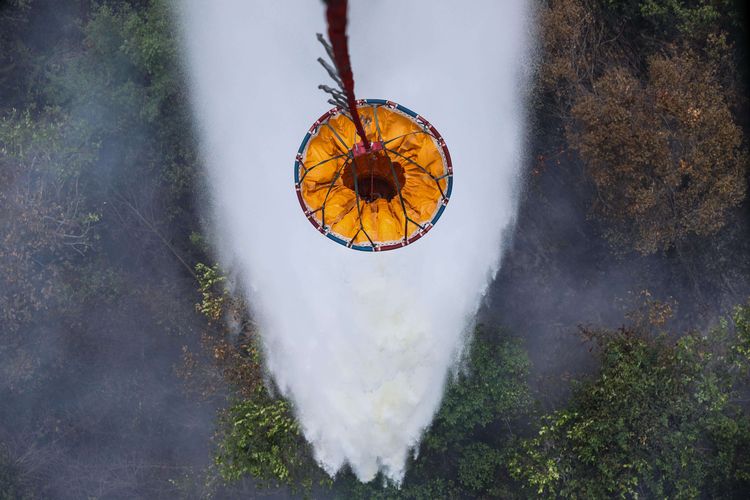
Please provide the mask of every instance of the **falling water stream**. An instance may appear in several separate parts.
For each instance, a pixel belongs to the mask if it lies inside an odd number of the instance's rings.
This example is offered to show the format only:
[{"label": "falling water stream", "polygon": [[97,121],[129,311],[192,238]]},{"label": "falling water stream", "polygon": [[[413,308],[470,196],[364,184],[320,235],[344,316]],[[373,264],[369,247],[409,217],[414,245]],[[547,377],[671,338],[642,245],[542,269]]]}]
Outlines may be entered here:
[{"label": "falling water stream", "polygon": [[331,475],[348,462],[361,481],[371,480],[380,470],[393,481],[402,480],[407,455],[415,450],[440,403],[447,378],[456,367],[482,297],[499,266],[503,240],[513,225],[522,159],[530,32],[528,0],[434,1],[351,1],[349,19],[350,49],[358,97],[392,99],[427,117],[440,131],[450,148],[455,170],[453,197],[441,220],[427,236],[403,249],[377,254],[352,251],[319,235],[302,214],[294,192],[293,165],[298,145],[313,121],[330,107],[316,85],[328,79],[315,60],[323,53],[314,33],[325,32],[323,2],[309,1],[185,0],[177,8],[202,153],[209,180],[216,247],[223,264],[240,275],[261,331],[267,367],[281,393],[293,402],[296,414],[319,462]]}]

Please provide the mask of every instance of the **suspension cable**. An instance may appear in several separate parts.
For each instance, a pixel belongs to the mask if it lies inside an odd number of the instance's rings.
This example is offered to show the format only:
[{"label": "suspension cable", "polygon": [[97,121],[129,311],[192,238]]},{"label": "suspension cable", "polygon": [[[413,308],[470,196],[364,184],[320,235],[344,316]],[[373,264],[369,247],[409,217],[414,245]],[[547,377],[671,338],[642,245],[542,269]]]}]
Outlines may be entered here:
[{"label": "suspension cable", "polygon": [[348,42],[346,33],[348,0],[326,0],[326,15],[328,27],[328,37],[332,46],[332,59],[336,66],[342,89],[344,91],[349,112],[357,132],[366,150],[370,151],[370,144],[367,138],[357,110],[354,88],[354,82],[348,50]]}]

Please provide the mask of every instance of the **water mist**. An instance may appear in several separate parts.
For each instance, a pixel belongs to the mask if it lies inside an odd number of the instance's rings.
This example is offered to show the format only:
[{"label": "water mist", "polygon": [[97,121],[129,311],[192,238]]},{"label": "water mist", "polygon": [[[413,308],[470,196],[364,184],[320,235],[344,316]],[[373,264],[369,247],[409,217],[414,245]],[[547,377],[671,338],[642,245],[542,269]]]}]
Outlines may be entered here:
[{"label": "water mist", "polygon": [[441,219],[427,236],[403,249],[376,254],[353,251],[328,240],[313,229],[300,210],[293,187],[293,161],[300,142],[312,122],[330,107],[316,85],[329,79],[315,59],[323,54],[314,33],[325,32],[323,2],[226,0],[207,2],[192,0],[181,3],[178,11],[204,160],[210,183],[218,250],[225,265],[240,274],[261,331],[268,368],[282,394],[289,398],[318,461],[331,475],[348,462],[361,481],[371,480],[379,471],[400,482],[408,453],[416,447],[439,405],[446,381],[464,346],[483,293],[498,268],[503,237],[513,221],[523,142],[524,90],[526,84],[529,4],[526,0],[454,2],[380,0],[351,2],[349,18],[350,49],[358,98],[391,98],[423,115],[440,130],[451,152],[455,171],[453,196]]}]

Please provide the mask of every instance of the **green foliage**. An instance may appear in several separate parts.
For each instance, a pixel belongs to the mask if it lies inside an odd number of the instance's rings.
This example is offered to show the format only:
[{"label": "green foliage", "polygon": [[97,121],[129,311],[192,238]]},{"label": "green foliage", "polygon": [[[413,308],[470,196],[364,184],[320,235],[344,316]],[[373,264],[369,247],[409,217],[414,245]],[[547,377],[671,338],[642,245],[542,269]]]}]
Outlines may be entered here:
[{"label": "green foliage", "polygon": [[61,113],[50,112],[40,116],[33,116],[29,110],[21,112],[12,109],[8,115],[0,117],[0,153],[3,163],[14,162],[19,166],[5,164],[3,169],[6,174],[20,167],[35,175],[44,175],[54,181],[65,181],[74,179],[97,159],[99,145],[83,134],[82,130],[65,115]]},{"label": "green foliage", "polygon": [[[716,23],[719,19],[720,13],[717,6],[703,0],[696,2],[686,2],[682,0],[644,0],[640,6],[640,13],[646,19],[652,20],[662,26],[669,24],[676,26],[677,30],[689,37],[704,35],[708,30],[715,31]],[[721,2],[728,5],[732,2]]]},{"label": "green foliage", "polygon": [[196,274],[202,299],[200,303],[196,304],[196,309],[210,320],[215,321],[220,320],[224,312],[224,307],[229,295],[225,287],[226,281],[226,276],[222,275],[217,263],[210,267],[202,263],[198,263],[195,267]]},{"label": "green foliage", "polygon": [[500,451],[480,441],[476,441],[464,447],[461,454],[458,464],[458,479],[461,485],[470,491],[479,493],[491,491],[493,484],[496,480],[497,472],[501,467],[503,463],[503,458]]},{"label": "green foliage", "polygon": [[695,44],[705,43],[708,35],[718,33],[723,26],[740,28],[741,19],[739,3],[731,0],[600,0],[598,2],[603,8],[603,16],[611,16],[610,22],[629,25],[634,34],[644,43],[649,39],[651,44],[674,40],[685,40]]},{"label": "green foliage", "polygon": [[99,101],[85,116],[112,131],[119,131],[120,127],[139,122],[162,127],[170,123],[161,123],[160,114],[168,108],[173,119],[183,118],[182,108],[173,106],[176,100],[184,97],[181,76],[178,66],[176,38],[171,26],[168,7],[164,1],[149,2],[148,8],[136,9],[126,2],[114,7],[106,3],[96,8],[90,19],[83,27],[84,43],[88,49],[64,66],[52,69],[50,87],[46,90],[55,103],[68,103],[75,110],[95,100]]},{"label": "green foliage", "polygon": [[121,45],[119,49],[129,60],[139,72],[147,77],[146,96],[146,106],[140,110],[148,122],[155,122],[166,106],[179,98],[182,90],[181,73],[177,64],[178,52],[176,43],[177,37],[171,22],[168,1],[156,1],[151,3],[150,8],[140,11],[126,7],[119,16],[105,9],[101,10],[115,19],[119,18],[123,21]]},{"label": "green foliage", "polygon": [[283,485],[309,492],[316,480],[323,483],[327,482],[313,460],[288,403],[284,400],[271,397],[261,386],[251,398],[236,402],[227,410],[222,419],[222,434],[216,455],[215,461],[222,478],[227,481],[236,481],[247,475],[260,482],[261,486],[272,487]]},{"label": "green foliage", "polygon": [[297,443],[300,435],[298,426],[291,413],[288,403],[282,400],[274,400],[259,394],[258,401],[250,400],[239,402],[229,408],[226,418],[226,423],[229,430],[220,443],[216,461],[222,475],[227,480],[236,480],[249,473],[255,478],[270,481],[289,482],[292,469],[299,464],[295,459]]},{"label": "green foliage", "polygon": [[[567,407],[545,416],[537,436],[525,440],[511,460],[511,472],[536,494],[548,496],[596,498],[613,496],[694,498],[706,493],[716,496],[731,495],[750,487],[750,446],[750,422],[734,399],[740,380],[738,366],[731,357],[747,334],[745,325],[740,321],[734,324],[737,332],[731,340],[727,326],[720,326],[704,336],[691,332],[675,342],[664,336],[655,338],[639,330],[590,332],[601,348],[601,370],[596,378],[581,383]],[[738,309],[735,319],[746,317],[749,307]],[[740,364],[744,370],[748,366],[746,357]]]},{"label": "green foliage", "polygon": [[190,245],[198,251],[204,254],[208,254],[210,249],[210,245],[204,235],[197,231],[191,231],[189,237]]},{"label": "green foliage", "polygon": [[[732,320],[733,320],[735,339],[731,346],[732,360],[738,370],[747,377],[750,366],[750,306],[743,307],[739,306],[735,308]],[[722,324],[722,329],[726,330],[728,327],[726,320]]]},{"label": "green foliage", "polygon": [[[172,26],[167,1],[155,0],[137,8],[126,2],[106,2],[94,8],[90,18],[81,28],[84,50],[66,57],[65,64],[50,62],[41,93],[48,108],[62,108],[69,111],[71,123],[85,130],[91,140],[102,146],[96,171],[89,172],[93,178],[118,193],[143,191],[133,186],[134,181],[160,187],[164,193],[159,212],[170,219],[184,218],[191,205],[197,165],[185,81],[178,62],[177,38]],[[184,240],[188,235],[191,228],[184,231]]]},{"label": "green foliage", "polygon": [[[318,466],[313,459],[288,402],[282,398],[272,396],[263,383],[261,375],[261,360],[257,338],[249,332],[242,332],[237,339],[230,342],[227,337],[228,321],[242,320],[248,315],[241,300],[232,296],[227,288],[227,278],[217,265],[210,266],[200,263],[194,266],[202,299],[195,308],[209,320],[208,331],[202,335],[203,347],[220,373],[224,383],[230,383],[235,401],[221,413],[218,444],[214,457],[219,475],[227,483],[250,477],[262,487],[286,486],[309,494],[314,484],[329,484],[330,480]],[[188,355],[182,369],[184,378],[189,379],[194,371],[199,371],[196,356]]]},{"label": "green foliage", "polygon": [[527,356],[517,340],[492,329],[478,326],[468,356],[468,365],[466,370],[458,374],[455,380],[450,383],[439,412],[424,440],[425,445],[436,450],[445,451],[450,445],[461,441],[500,417],[505,421],[511,420],[527,412],[533,400],[525,381],[528,375],[529,363]]}]

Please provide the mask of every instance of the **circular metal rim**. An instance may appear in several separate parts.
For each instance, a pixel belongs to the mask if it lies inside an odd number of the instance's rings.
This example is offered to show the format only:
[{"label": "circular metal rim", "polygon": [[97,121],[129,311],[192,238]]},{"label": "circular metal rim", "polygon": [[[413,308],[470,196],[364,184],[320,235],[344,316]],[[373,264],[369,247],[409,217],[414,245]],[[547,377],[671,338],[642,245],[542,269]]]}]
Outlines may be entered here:
[{"label": "circular metal rim", "polygon": [[302,155],[309,140],[316,133],[319,126],[330,118],[342,112],[341,108],[337,106],[329,110],[314,122],[304,137],[296,154],[294,165],[294,171],[295,189],[299,203],[306,217],[315,228],[323,235],[339,244],[355,250],[367,252],[375,252],[386,251],[404,247],[419,239],[432,229],[442,215],[449,201],[452,192],[453,182],[453,174],[451,157],[445,141],[435,127],[426,119],[408,108],[392,101],[380,99],[361,99],[357,101],[357,106],[370,105],[381,105],[398,110],[414,118],[417,123],[428,128],[437,142],[445,158],[447,170],[447,185],[445,199],[440,203],[440,207],[430,221],[426,224],[424,229],[419,231],[412,236],[397,243],[378,245],[355,245],[348,242],[326,230],[316,219],[313,213],[307,206],[301,192],[299,173]]}]

